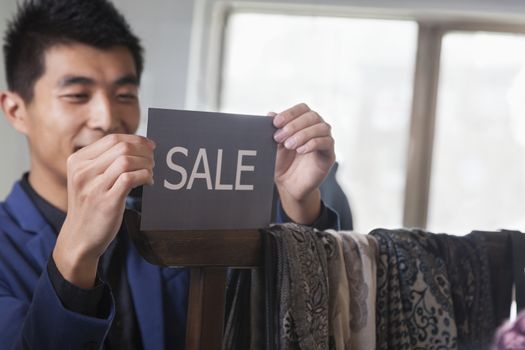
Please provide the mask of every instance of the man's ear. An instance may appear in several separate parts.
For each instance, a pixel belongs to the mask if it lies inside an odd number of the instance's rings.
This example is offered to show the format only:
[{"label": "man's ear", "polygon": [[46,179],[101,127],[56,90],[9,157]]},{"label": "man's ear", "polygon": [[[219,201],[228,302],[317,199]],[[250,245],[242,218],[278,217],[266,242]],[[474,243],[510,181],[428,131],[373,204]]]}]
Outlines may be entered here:
[{"label": "man's ear", "polygon": [[23,134],[27,134],[27,111],[25,101],[17,93],[10,91],[0,91],[0,105],[8,122],[12,125],[14,129]]}]

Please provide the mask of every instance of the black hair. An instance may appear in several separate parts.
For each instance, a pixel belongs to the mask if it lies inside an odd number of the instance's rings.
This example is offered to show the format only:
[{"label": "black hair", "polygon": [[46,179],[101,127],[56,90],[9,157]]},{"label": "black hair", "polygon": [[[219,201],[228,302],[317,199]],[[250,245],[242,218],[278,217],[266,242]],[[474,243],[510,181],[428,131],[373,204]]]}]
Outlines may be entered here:
[{"label": "black hair", "polygon": [[16,14],[9,23],[4,38],[4,52],[6,76],[8,89],[17,93],[27,102],[32,101],[34,84],[44,73],[45,67],[45,51],[56,44],[81,43],[101,49],[108,49],[115,46],[123,46],[128,48],[135,62],[137,76],[139,80],[143,67],[143,49],[139,39],[134,35],[122,14],[107,0],[24,0],[18,7]]}]

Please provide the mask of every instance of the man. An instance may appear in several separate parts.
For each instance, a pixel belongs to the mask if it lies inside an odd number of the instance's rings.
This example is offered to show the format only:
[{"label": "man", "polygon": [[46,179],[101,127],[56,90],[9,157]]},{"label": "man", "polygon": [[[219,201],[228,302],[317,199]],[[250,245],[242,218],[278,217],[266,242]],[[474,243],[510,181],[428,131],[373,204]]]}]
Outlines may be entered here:
[{"label": "man", "polygon": [[[131,189],[152,183],[154,142],[134,134],[139,124],[138,88],[143,65],[142,48],[123,18],[107,0],[28,0],[21,5],[6,33],[4,47],[8,91],[0,91],[0,104],[9,123],[27,138],[30,152],[30,171],[16,184],[5,202],[0,205],[0,337],[3,348],[76,349],[87,346],[134,349],[184,348],[184,341],[188,278],[186,269],[163,269],[149,264],[140,258],[121,228],[126,199]],[[334,162],[334,144],[329,125],[303,103],[278,114],[272,114],[274,124],[278,129],[274,136],[278,146],[275,181],[280,197],[280,217],[304,224],[315,224],[324,228],[335,224],[336,216],[322,205],[318,188]]]}]

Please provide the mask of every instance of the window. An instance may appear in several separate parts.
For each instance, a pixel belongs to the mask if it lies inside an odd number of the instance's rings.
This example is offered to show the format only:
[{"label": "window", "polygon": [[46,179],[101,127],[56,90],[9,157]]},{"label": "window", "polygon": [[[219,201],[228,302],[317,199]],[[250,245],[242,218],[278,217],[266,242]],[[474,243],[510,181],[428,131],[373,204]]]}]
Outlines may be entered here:
[{"label": "window", "polygon": [[225,35],[224,58],[220,99],[220,111],[236,113],[265,114],[270,111],[278,112],[299,102],[306,102],[331,124],[336,142],[336,152],[339,165],[338,180],[348,197],[353,211],[355,229],[364,232],[377,227],[398,227],[402,225],[406,159],[417,35],[417,24],[409,21],[378,20],[247,13],[234,13],[229,17]]},{"label": "window", "polygon": [[[236,8],[229,13],[224,38],[222,67],[219,92],[219,110],[226,112],[257,114],[281,110],[299,102],[307,102],[333,126],[339,170],[337,179],[350,199],[356,231],[366,232],[377,227],[421,226],[432,231],[465,234],[473,230],[519,229],[525,225],[525,204],[521,204],[525,189],[525,27],[503,23],[432,21],[389,20],[285,14],[257,13]],[[412,97],[415,90],[422,93],[421,103],[429,108],[422,114],[419,110],[411,117]],[[411,158],[418,161],[407,169],[407,153],[410,141]],[[415,125],[418,134],[409,135],[410,123]],[[419,180],[406,185],[406,178]],[[427,168],[426,160],[431,160],[431,169]],[[405,191],[410,200],[404,203]]]},{"label": "window", "polygon": [[525,225],[525,140],[525,35],[478,32],[450,32],[443,37],[441,64],[441,71],[436,120],[436,129],[429,209],[429,229],[436,231],[464,234],[474,229],[496,230],[501,228],[520,229]]}]

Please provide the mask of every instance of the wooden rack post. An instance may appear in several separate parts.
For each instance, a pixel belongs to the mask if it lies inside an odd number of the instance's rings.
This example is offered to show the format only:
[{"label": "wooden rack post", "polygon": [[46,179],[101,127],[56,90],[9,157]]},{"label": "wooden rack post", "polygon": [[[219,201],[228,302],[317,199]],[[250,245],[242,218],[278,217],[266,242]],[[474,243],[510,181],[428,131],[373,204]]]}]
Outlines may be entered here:
[{"label": "wooden rack post", "polygon": [[260,231],[256,230],[245,230],[183,231],[140,231],[140,216],[135,212],[126,210],[125,217],[128,232],[139,252],[150,263],[162,266],[191,268],[186,338],[186,350],[220,350],[222,346],[225,306],[226,276],[227,268],[250,268],[262,266]]}]

